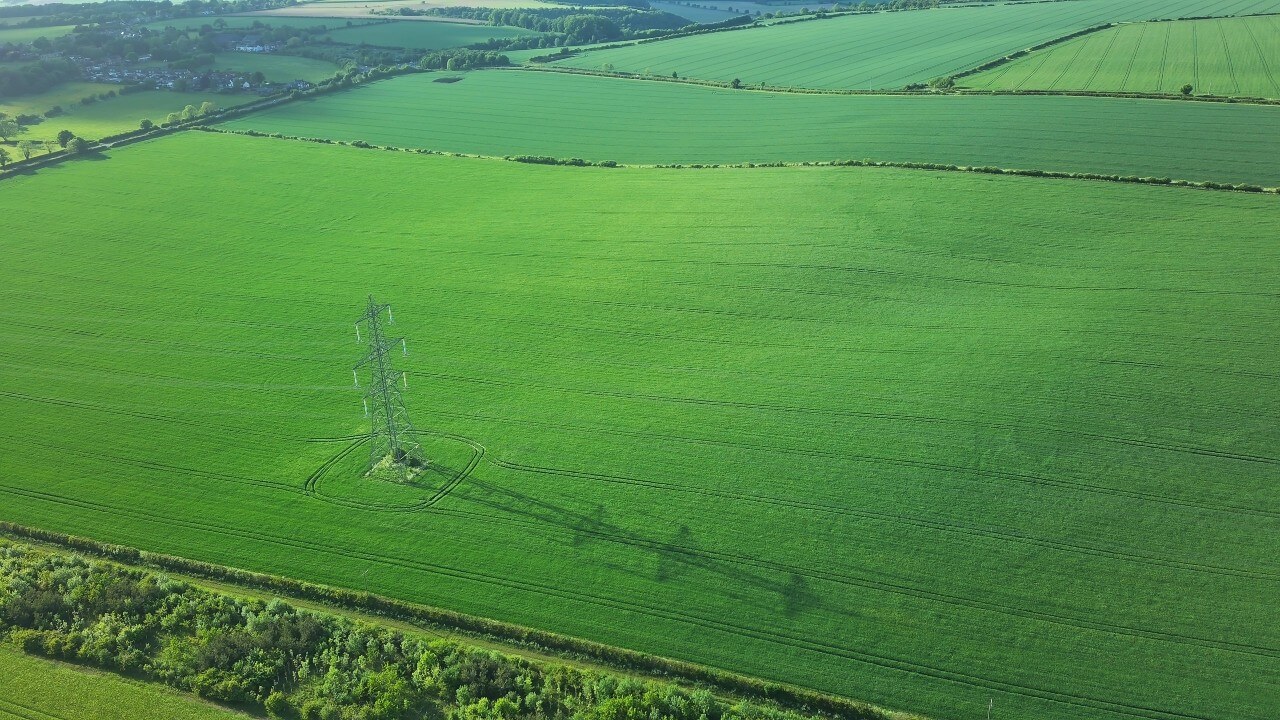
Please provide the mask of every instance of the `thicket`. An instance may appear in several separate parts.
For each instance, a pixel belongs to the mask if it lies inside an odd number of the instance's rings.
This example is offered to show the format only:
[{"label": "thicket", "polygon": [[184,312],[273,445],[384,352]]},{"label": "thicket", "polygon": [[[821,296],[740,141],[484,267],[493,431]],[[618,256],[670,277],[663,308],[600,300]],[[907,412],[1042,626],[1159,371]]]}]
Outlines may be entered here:
[{"label": "thicket", "polygon": [[447,718],[451,720],[514,720],[521,718],[592,720],[800,720],[801,714],[747,701],[726,702],[706,690],[688,691],[670,683],[638,680],[513,657],[443,639],[428,639],[339,617],[302,611],[284,602],[240,599],[146,571],[0,540],[0,632],[28,652],[148,677],[220,702],[264,708],[271,716],[317,720],[393,720],[401,718]]},{"label": "thicket", "polygon": [[0,97],[11,97],[38,93],[79,77],[81,71],[72,63],[63,59],[51,59],[39,61],[17,69],[0,68]]}]

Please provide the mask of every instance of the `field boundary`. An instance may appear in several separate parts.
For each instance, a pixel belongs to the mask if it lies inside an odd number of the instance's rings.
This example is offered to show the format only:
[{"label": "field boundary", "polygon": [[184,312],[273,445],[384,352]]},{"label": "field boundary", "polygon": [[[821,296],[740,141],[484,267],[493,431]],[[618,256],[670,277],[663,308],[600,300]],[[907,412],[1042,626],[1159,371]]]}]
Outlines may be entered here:
[{"label": "field boundary", "polygon": [[801,687],[734,673],[729,671],[604,644],[557,633],[359,591],[318,584],[119,545],[0,520],[0,535],[19,540],[32,540],[126,564],[182,574],[254,589],[271,591],[354,611],[428,626],[528,648],[555,656],[578,657],[621,671],[706,686],[729,695],[764,700],[797,710],[822,713],[850,720],[902,720],[919,716],[890,711],[870,704]]},{"label": "field boundary", "polygon": [[537,164],[608,168],[645,168],[691,170],[775,168],[788,167],[851,167],[888,168],[1056,179],[1086,180],[1132,184],[1167,186],[1206,190],[1270,194],[1280,194],[1280,187],[1264,187],[1256,184],[1190,180],[1130,175],[1125,176],[1097,173],[960,165],[928,162],[886,161],[870,159],[821,161],[759,162],[704,164],[623,164],[612,161],[589,162],[578,158],[565,159],[537,156],[498,156],[420,148],[404,148],[396,146],[371,144],[360,140],[350,141],[289,135],[251,130],[233,130],[202,125],[191,129],[207,132],[334,145],[384,151]]},{"label": "field boundary", "polygon": [[[546,65],[524,65],[508,68],[492,68],[498,71],[565,73],[600,77],[683,84],[740,91],[816,95],[867,96],[906,96],[911,97],[945,95],[1020,96],[1058,96],[1224,103],[1231,104],[1280,105],[1280,98],[1266,98],[1245,96],[1185,95],[1174,93],[1155,93],[1077,90],[1013,89],[989,90],[971,88],[927,89],[879,89],[875,90],[802,88],[791,86],[773,86],[760,84],[735,86],[730,82],[672,77],[622,71],[609,71]],[[960,73],[949,77],[960,78]]]}]

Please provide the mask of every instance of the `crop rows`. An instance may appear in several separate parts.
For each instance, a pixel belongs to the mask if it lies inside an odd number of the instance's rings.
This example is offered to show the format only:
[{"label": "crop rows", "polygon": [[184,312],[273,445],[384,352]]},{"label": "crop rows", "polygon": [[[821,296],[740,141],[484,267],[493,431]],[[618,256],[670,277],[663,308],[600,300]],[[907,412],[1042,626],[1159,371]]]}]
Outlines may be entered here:
[{"label": "crop rows", "polygon": [[811,95],[730,91],[672,83],[632,81],[556,73],[484,71],[468,73],[461,83],[435,83],[431,74],[406,76],[303,104],[289,104],[224,123],[225,128],[489,155],[543,155],[636,163],[728,163],[862,159],[930,162],[1256,183],[1269,186],[1280,184],[1280,131],[1280,107],[1232,107],[1218,104],[1055,97],[911,97]]},{"label": "crop rows", "polygon": [[[0,518],[173,554],[379,593],[673,656],[887,704],[906,696],[926,715],[965,716],[991,699],[1011,718],[1253,718],[1266,704],[1248,689],[1280,668],[1280,631],[1263,621],[1280,573],[1267,533],[1276,520],[1276,365],[1267,340],[1276,330],[1271,197],[1088,183],[854,168],[646,169],[556,168],[190,132],[6,182],[5,195],[26,207],[17,233],[1,237],[0,310]],[[417,494],[418,507],[359,484],[361,410],[348,370],[359,354],[349,322],[369,291],[391,302],[409,348],[409,410],[433,452],[451,476]],[[51,178],[79,203],[37,202]],[[274,192],[259,193],[235,180],[250,173]],[[354,186],[376,203],[346,203]],[[217,258],[218,281],[197,271]],[[1230,217],[1234,233],[1213,234]]]},{"label": "crop rows", "polygon": [[572,67],[670,75],[727,82],[736,78],[749,85],[835,89],[897,88],[913,83],[921,83],[988,62],[1018,50],[1100,24],[1154,19],[1276,11],[1280,6],[1275,0],[1200,0],[1121,2],[1117,0],[1074,0],[1070,2],[1016,4],[844,17],[709,34],[584,53],[556,64]]},{"label": "crop rows", "polygon": [[1186,83],[1200,94],[1276,98],[1280,96],[1280,16],[1256,17],[1135,24],[1118,26],[1033,53],[1017,60],[964,79],[963,84],[972,88],[1002,90],[1075,90],[1177,94]]}]

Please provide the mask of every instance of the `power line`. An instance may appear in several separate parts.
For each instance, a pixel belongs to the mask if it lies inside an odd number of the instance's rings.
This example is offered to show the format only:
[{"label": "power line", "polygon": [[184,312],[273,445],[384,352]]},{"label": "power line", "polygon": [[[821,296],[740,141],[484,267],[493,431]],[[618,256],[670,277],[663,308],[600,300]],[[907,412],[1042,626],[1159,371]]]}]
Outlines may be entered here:
[{"label": "power line", "polygon": [[356,387],[360,387],[359,376],[362,367],[369,371],[369,380],[364,393],[364,413],[370,420],[370,452],[369,471],[386,462],[412,470],[426,466],[427,462],[414,438],[417,434],[410,420],[401,395],[401,384],[407,389],[407,375],[393,368],[390,357],[392,349],[398,345],[407,356],[407,345],[403,337],[386,338],[383,326],[395,323],[389,304],[378,304],[370,294],[365,312],[355,323],[357,342],[362,341],[361,328],[363,324],[367,337],[368,349],[364,358],[352,368]]}]

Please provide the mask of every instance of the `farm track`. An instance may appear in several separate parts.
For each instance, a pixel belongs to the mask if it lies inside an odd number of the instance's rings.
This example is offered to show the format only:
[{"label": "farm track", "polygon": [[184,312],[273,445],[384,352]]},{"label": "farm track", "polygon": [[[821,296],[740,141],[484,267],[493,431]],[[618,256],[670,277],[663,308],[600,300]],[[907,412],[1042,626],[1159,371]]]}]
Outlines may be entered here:
[{"label": "farm track", "polygon": [[1239,80],[1236,73],[1228,39],[1225,31],[1220,20],[1214,23],[1222,43],[1223,54],[1228,71],[1228,75],[1233,86],[1234,93],[1239,94],[1241,90]]},{"label": "farm track", "polygon": [[1134,65],[1138,59],[1149,24],[1143,22],[1140,26],[1139,35],[1134,47],[1122,78],[1120,82],[1120,87],[1121,91],[1126,90]]},{"label": "farm track", "polygon": [[1238,515],[1272,518],[1280,517],[1280,511],[1184,499],[1166,495],[1093,484],[1073,479],[1054,478],[1028,473],[992,470],[982,471],[975,468],[923,460],[852,453],[839,453],[809,448],[800,448],[687,436],[668,433],[575,425],[571,424],[452,412],[438,410],[435,415],[462,419],[536,426],[569,432],[644,438],[695,445],[724,447],[814,458],[843,460],[942,472],[969,477],[986,484],[995,484],[999,479],[1037,486],[1063,488],[1078,492],[1103,495]]},{"label": "farm track", "polygon": [[19,703],[11,699],[0,698],[0,717],[20,718],[22,720],[67,720],[69,719],[30,706]]},{"label": "farm track", "polygon": [[[1270,658],[1280,658],[1280,649],[1110,623],[958,595],[906,584],[772,561],[751,556],[648,540],[579,527],[572,532],[624,545],[662,552],[675,551],[692,558],[730,562],[738,565],[792,574],[852,587],[859,587],[917,599],[1057,624],[1074,628],[1091,630],[1129,637],[1137,637]],[[859,511],[823,504],[757,495],[698,489],[675,484],[618,476],[525,465],[493,459],[490,463],[514,471],[643,487],[671,492],[842,515],[903,522],[904,516]],[[439,512],[494,523],[517,525],[532,530],[546,530],[547,523],[535,520],[523,520],[506,515],[489,514],[444,507]],[[907,520],[908,524],[966,534],[992,537],[987,532],[950,523]],[[502,493],[501,487],[489,486],[491,492]],[[494,509],[507,510],[502,506],[493,504]]]},{"label": "farm track", "polygon": [[418,371],[412,375],[451,381],[492,385],[506,387],[535,387],[557,393],[569,393],[636,400],[733,408],[843,418],[862,418],[920,423],[957,424],[969,425],[981,429],[1018,430],[1029,429],[1047,433],[1064,434],[1127,446],[1271,465],[1280,465],[1280,458],[1253,454],[1237,453],[1204,447],[1098,433],[1069,428],[1029,425],[1014,418],[992,422],[983,422],[938,416],[864,411],[835,408],[822,408],[694,397],[685,397],[550,385],[525,379],[513,381]]},{"label": "farm track", "polygon": [[736,624],[724,619],[644,605],[636,602],[573,591],[561,587],[511,579],[439,564],[390,557],[253,531],[226,528],[193,521],[181,520],[134,509],[128,510],[72,498],[0,484],[0,491],[26,497],[166,526],[176,525],[221,536],[230,536],[343,557],[357,561],[437,574],[464,580],[556,597],[617,611],[635,613],[807,651],[943,681],[1076,707],[1109,712],[1116,715],[1153,720],[1214,720],[1208,716],[1174,711],[1036,687],[1014,682],[992,680],[890,656],[854,650],[828,642],[808,639],[779,631],[769,631]]},{"label": "farm track", "polygon": [[1262,61],[1262,66],[1267,77],[1274,91],[1280,96],[1280,81],[1278,81],[1266,52],[1263,48],[1252,26],[1246,24],[1245,28],[1254,47]]},{"label": "farm track", "polygon": [[485,449],[478,443],[462,436],[441,431],[419,431],[419,435],[428,435],[448,438],[468,445],[473,449],[473,453],[465,466],[451,476],[432,494],[415,503],[405,504],[394,504],[355,500],[325,495],[319,491],[319,484],[335,464],[346,458],[354,450],[367,444],[369,438],[361,437],[341,450],[330,458],[304,481],[303,490],[307,495],[326,502],[356,509],[386,512],[418,512],[431,507],[447,496],[460,484],[469,477],[485,456]]}]

